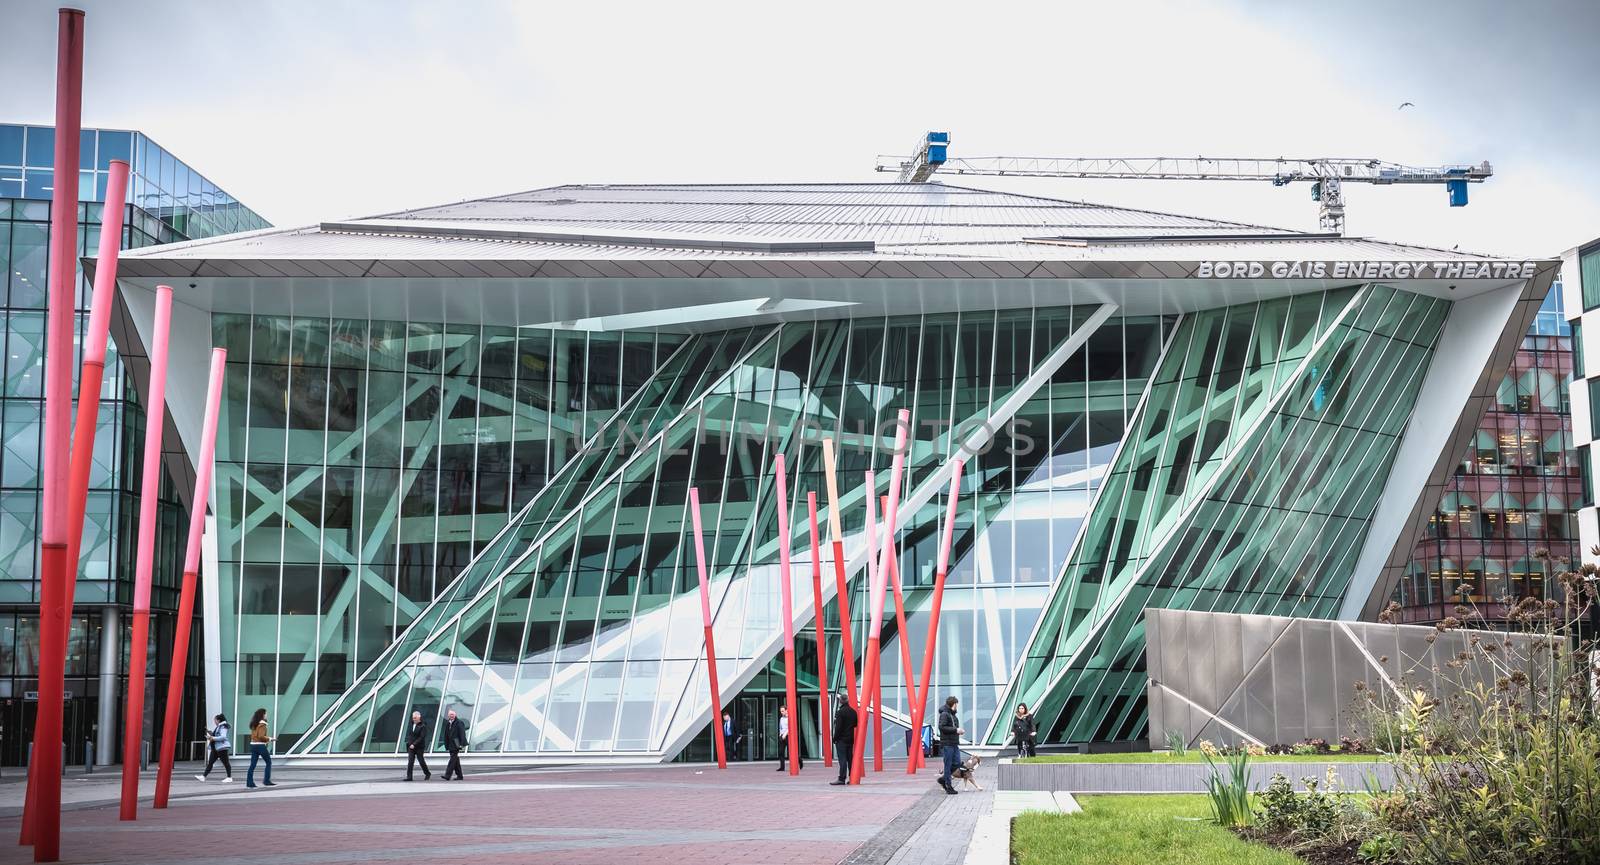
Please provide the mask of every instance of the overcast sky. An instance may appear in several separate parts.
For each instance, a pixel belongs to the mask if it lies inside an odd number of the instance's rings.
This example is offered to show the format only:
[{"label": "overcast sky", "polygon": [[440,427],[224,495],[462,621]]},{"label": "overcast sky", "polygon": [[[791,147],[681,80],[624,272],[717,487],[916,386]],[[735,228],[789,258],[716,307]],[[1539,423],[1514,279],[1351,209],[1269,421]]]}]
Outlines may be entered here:
[{"label": "overcast sky", "polygon": [[[1594,0],[1386,2],[958,2],[512,2],[87,0],[85,124],[142,130],[277,225],[293,225],[566,183],[631,182],[872,181],[875,155],[907,151],[926,129],[949,129],[953,155],[1145,156],[1355,156],[1422,165],[1490,160],[1496,176],[1472,190],[1470,207],[1448,209],[1443,188],[1347,186],[1349,234],[1512,255],[1551,255],[1600,235],[1600,7]],[[953,178],[955,183],[1314,230],[1318,213],[1307,185]],[[0,0],[0,121],[51,122],[56,1]]]}]

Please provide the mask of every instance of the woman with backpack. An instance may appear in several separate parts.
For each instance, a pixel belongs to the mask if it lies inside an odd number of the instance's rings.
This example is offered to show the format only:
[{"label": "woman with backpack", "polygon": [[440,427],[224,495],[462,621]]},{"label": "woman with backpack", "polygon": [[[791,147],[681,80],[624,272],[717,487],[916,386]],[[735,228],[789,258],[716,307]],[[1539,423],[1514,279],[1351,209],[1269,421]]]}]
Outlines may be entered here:
[{"label": "woman with backpack", "polygon": [[222,779],[224,783],[233,782],[230,758],[231,746],[231,728],[224,715],[219,713],[214,718],[215,726],[205,735],[211,747],[203,774],[195,776],[198,781],[205,782],[214,764],[220,759],[227,775]]}]

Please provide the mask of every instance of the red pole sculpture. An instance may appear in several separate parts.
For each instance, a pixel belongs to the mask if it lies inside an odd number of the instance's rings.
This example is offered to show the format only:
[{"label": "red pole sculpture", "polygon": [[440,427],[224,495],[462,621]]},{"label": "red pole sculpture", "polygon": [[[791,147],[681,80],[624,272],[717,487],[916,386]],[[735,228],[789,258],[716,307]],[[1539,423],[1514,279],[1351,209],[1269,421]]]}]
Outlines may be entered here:
[{"label": "red pole sculpture", "polygon": [[[113,159],[110,166],[89,321],[82,348],[83,358],[79,381],[79,396],[72,440],[75,444],[70,455],[65,536],[63,619],[69,623],[72,619],[76,578],[79,568],[88,483],[93,461],[99,405],[108,339],[110,313],[113,303],[129,172],[128,162]],[[30,775],[24,810],[31,813],[34,803],[33,775]],[[70,628],[62,628],[60,634],[62,658],[65,657]],[[25,816],[23,825],[24,843],[31,843],[31,826]]]},{"label": "red pole sculpture", "polygon": [[66,571],[74,578],[66,582],[66,611],[70,622],[85,516],[88,481],[92,466],[99,405],[108,343],[109,317],[113,306],[129,170],[128,162],[112,160],[110,168],[89,319],[82,350],[83,356],[69,473]]},{"label": "red pole sculpture", "polygon": [[[909,665],[909,651],[905,637],[905,624],[898,580],[897,546],[894,539],[897,531],[897,514],[903,476],[904,461],[909,445],[909,435],[911,428],[910,410],[903,409],[898,412],[895,450],[892,458],[888,500],[883,507],[884,530],[883,543],[881,547],[883,560],[879,567],[885,581],[894,586],[897,609],[897,625],[901,634],[902,655],[908,689],[911,683],[912,674]],[[881,701],[881,681],[874,681],[874,688]],[[881,709],[877,722],[881,727]]]},{"label": "red pole sculpture", "polygon": [[[872,608],[868,634],[869,644],[864,663],[863,689],[878,678],[878,654],[880,646],[880,636],[887,580],[873,580],[870,603]],[[900,478],[903,467],[910,424],[909,412],[903,409],[898,416],[895,448],[893,456],[889,499],[892,505],[898,507]],[[858,784],[863,771],[862,764],[862,748],[864,743],[858,742],[856,753],[855,779]],[[876,491],[870,488],[867,494],[869,509]],[[868,556],[877,554],[875,547],[869,538]]]},{"label": "red pole sculpture", "polygon": [[789,731],[787,742],[789,773],[798,777],[800,755],[799,717],[797,709],[797,693],[790,548],[792,542],[788,508],[788,494],[783,454],[779,453],[775,457],[780,573],[780,593],[784,635],[785,691]]},{"label": "red pole sculpture", "polygon": [[192,505],[170,673],[166,710],[164,714],[161,757],[156,786],[154,808],[167,808],[182,699],[197,574],[200,561],[201,541],[209,492],[226,358],[226,349],[213,347],[205,413]]},{"label": "red pole sculpture", "polygon": [[726,748],[722,728],[722,717],[711,613],[708,570],[703,539],[698,488],[691,488],[689,494],[699,580],[700,599],[705,641],[712,711],[714,749],[719,769],[727,768]]},{"label": "red pole sculpture", "polygon": [[829,768],[833,765],[828,671],[824,608],[822,597],[819,528],[817,514],[817,494],[813,491],[807,493],[811,546],[812,580],[816,637],[819,698],[819,720],[824,766]]},{"label": "red pole sculpture", "polygon": [[872,621],[873,597],[879,590],[874,566],[875,542],[872,530],[872,503],[875,493],[875,473],[867,470],[864,478],[866,517],[866,528],[864,535],[867,551],[867,569],[868,590],[867,597],[869,626],[867,631],[868,641],[866,650],[862,657],[862,669],[860,681],[858,715],[859,732],[855,741],[849,778],[852,784],[860,784],[865,771],[864,758],[870,723],[867,713],[873,698],[872,682],[877,670],[876,658],[879,647],[879,635],[881,620]]},{"label": "red pole sculpture", "polygon": [[823,445],[825,480],[829,501],[829,522],[836,587],[836,599],[840,617],[843,660],[844,664],[848,699],[859,715],[863,705],[858,698],[853,647],[853,625],[850,608],[850,595],[846,579],[841,517],[836,475],[836,466],[832,438],[823,438]]},{"label": "red pole sculpture", "polygon": [[134,597],[125,721],[121,799],[119,817],[123,821],[136,820],[142,733],[143,729],[151,583],[158,512],[159,481],[161,469],[161,441],[165,411],[165,393],[172,293],[171,286],[158,285],[155,306],[155,318],[150,357],[150,382],[146,407],[145,445],[143,458]]},{"label": "red pole sculpture", "polygon": [[[876,563],[878,544],[876,524],[877,520],[874,505],[875,481],[874,472],[868,470],[865,474],[865,486],[867,490],[866,515],[866,534],[868,546],[867,570],[871,585],[876,586],[887,581],[887,575]],[[863,684],[871,692],[873,747],[873,771],[882,772],[882,702],[880,661],[875,659],[873,665],[874,675]],[[878,628],[874,628],[875,635],[881,630],[881,617]],[[874,646],[879,644],[875,639]]]},{"label": "red pole sculpture", "polygon": [[[915,690],[914,673],[911,664],[911,654],[904,599],[898,569],[898,549],[893,538],[887,538],[888,552],[886,556],[887,576],[894,596],[896,621],[898,635],[896,641],[899,645],[907,695],[906,700],[909,715],[909,707],[916,695]],[[912,745],[917,737],[913,734],[913,741],[907,742],[907,757],[914,765],[917,761],[917,752],[921,749],[913,749]],[[888,499],[884,497],[883,502],[885,513],[889,510]]]},{"label": "red pole sculpture", "polygon": [[77,213],[81,123],[82,65],[84,12],[73,9],[59,10],[56,103],[44,393],[40,597],[39,694],[29,775],[33,814],[24,814],[22,842],[34,844],[34,861],[51,863],[59,859],[61,767],[65,650],[69,625],[66,610],[67,583],[75,576],[66,572],[66,498],[69,463],[73,334],[75,327]]},{"label": "red pole sculpture", "polygon": [[[920,731],[924,716],[930,683],[930,676],[935,656],[939,619],[951,552],[954,525],[959,496],[963,462],[960,458],[953,460],[951,483],[942,535],[936,565],[936,577],[933,591],[927,639],[917,695],[913,702],[912,719],[913,726]],[[915,771],[908,767],[908,772]]]}]

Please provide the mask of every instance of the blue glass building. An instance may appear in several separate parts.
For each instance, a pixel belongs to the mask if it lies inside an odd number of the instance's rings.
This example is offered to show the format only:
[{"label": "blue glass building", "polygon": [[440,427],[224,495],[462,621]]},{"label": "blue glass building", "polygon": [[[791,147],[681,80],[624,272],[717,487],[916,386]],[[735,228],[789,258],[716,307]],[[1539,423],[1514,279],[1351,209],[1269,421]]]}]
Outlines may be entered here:
[{"label": "blue glass building", "polygon": [[[39,476],[45,312],[55,131],[52,127],[0,124],[0,311],[5,342],[3,387],[0,391],[0,686],[0,728],[17,731],[30,729],[34,706],[30,695],[37,690]],[[124,308],[113,317],[113,344],[108,352],[67,662],[67,738],[69,760],[83,761],[86,742],[98,739],[101,762],[116,760],[119,700],[127,637],[119,627],[120,611],[131,606],[144,412],[139,377],[148,366],[141,343],[131,336]],[[78,253],[92,256],[98,247],[110,161],[127,160],[132,168],[121,246],[132,249],[265,227],[267,222],[138,131],[87,129],[81,135]],[[186,524],[181,513],[192,490],[173,490],[164,478],[162,516],[152,598],[151,656],[166,667]],[[23,762],[27,737],[0,734],[0,763]],[[79,271],[77,342],[87,326],[90,283]],[[200,680],[194,676],[192,710],[199,712]]]}]

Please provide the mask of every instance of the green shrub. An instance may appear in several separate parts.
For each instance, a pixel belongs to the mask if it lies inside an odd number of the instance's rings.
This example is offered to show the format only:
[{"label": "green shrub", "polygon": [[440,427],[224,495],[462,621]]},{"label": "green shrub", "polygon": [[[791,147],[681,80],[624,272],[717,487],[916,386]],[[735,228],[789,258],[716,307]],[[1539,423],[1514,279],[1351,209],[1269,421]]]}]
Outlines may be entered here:
[{"label": "green shrub", "polygon": [[1335,776],[1331,771],[1326,782],[1313,777],[1301,778],[1305,792],[1297,793],[1291,781],[1283,774],[1275,774],[1268,786],[1257,798],[1258,814],[1257,825],[1264,834],[1279,836],[1275,840],[1292,848],[1307,844],[1321,846],[1344,843],[1364,837],[1370,829],[1371,815],[1350,792],[1342,789],[1334,783]]},{"label": "green shrub", "polygon": [[1184,757],[1187,753],[1187,746],[1184,734],[1180,731],[1168,731],[1165,737],[1168,750],[1178,757]]},{"label": "green shrub", "polygon": [[[1585,563],[1579,573],[1563,572],[1553,581],[1554,599],[1525,598],[1509,607],[1508,628],[1519,636],[1471,635],[1466,649],[1439,663],[1439,674],[1451,684],[1444,700],[1414,689],[1388,706],[1383,699],[1367,698],[1373,740],[1400,744],[1390,760],[1397,776],[1395,790],[1369,798],[1375,826],[1359,848],[1360,856],[1373,862],[1547,865],[1589,865],[1600,862],[1600,718],[1586,669],[1599,645],[1586,629],[1590,606],[1596,603],[1596,565]],[[1463,607],[1438,627],[1448,631],[1475,617],[1471,609]],[[1559,565],[1543,550],[1536,553],[1553,572]],[[1492,670],[1493,682],[1485,682],[1481,671]]]}]

